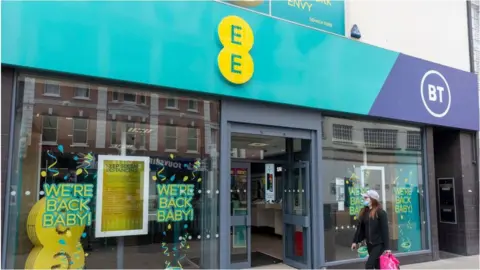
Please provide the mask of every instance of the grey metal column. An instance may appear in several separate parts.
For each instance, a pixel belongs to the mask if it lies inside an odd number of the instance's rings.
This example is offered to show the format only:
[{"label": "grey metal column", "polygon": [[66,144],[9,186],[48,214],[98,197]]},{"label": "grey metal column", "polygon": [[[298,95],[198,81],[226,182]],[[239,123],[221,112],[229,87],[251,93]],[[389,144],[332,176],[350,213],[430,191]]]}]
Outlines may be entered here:
[{"label": "grey metal column", "polygon": [[230,174],[230,133],[229,131],[230,127],[223,114],[223,105],[222,107],[222,112],[220,128],[220,189],[219,196],[220,204],[219,208],[220,224],[220,234],[219,238],[220,250],[219,254],[220,258],[220,269],[225,269],[229,268],[230,258],[230,201],[230,189],[229,182]]},{"label": "grey metal column", "polygon": [[[123,236],[121,237],[117,237],[117,269],[124,269],[124,238]],[[122,123],[121,140],[121,156],[125,156],[126,154],[126,123]]]},{"label": "grey metal column", "polygon": [[[14,137],[15,127],[15,113],[16,103],[17,89],[17,85],[16,81],[17,75],[16,70],[13,74],[13,86],[11,99],[10,122],[8,154],[7,155],[7,173],[5,181],[6,181],[4,193],[5,194],[4,205],[4,218],[2,222],[3,229],[2,233],[3,238],[2,241],[1,264],[1,269],[13,268],[13,265],[6,267],[7,250],[9,223],[9,217],[10,213],[9,209],[10,205],[10,190],[12,174],[13,150],[15,135]],[[4,89],[4,91],[8,91],[8,89]]]}]

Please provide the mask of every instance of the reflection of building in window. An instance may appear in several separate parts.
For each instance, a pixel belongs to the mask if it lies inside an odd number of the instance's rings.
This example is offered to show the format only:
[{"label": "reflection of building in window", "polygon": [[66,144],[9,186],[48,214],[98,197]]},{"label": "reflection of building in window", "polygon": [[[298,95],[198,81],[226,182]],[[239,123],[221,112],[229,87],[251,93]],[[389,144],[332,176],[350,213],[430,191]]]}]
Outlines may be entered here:
[{"label": "reflection of building in window", "polygon": [[82,85],[78,85],[75,89],[74,97],[75,96],[77,98],[86,98],[86,99],[90,98],[90,91],[88,87],[89,86]]},{"label": "reflection of building in window", "polygon": [[167,108],[176,109],[178,108],[178,100],[175,98],[168,98],[166,104],[166,106]]},{"label": "reflection of building in window", "polygon": [[58,118],[54,116],[43,116],[42,133],[42,142],[51,142],[56,143],[57,141],[57,136]]},{"label": "reflection of building in window", "polygon": [[119,99],[119,92],[117,91],[113,91],[112,94],[112,100],[114,101],[118,101]]},{"label": "reflection of building in window", "polygon": [[129,94],[125,93],[124,92],[123,97],[124,102],[128,102],[135,103],[136,101],[136,95],[134,94]]},{"label": "reflection of building in window", "polygon": [[88,119],[76,118],[73,121],[73,144],[87,144],[88,122]]},{"label": "reflection of building in window", "polygon": [[142,95],[139,96],[140,104],[142,104],[146,105],[147,104],[146,100],[146,96],[142,94]]},{"label": "reflection of building in window", "polygon": [[188,128],[188,136],[187,147],[187,151],[194,152],[198,152],[198,137],[199,130],[196,128]]},{"label": "reflection of building in window", "polygon": [[197,100],[193,100],[191,98],[188,102],[188,110],[191,111],[197,112],[198,110],[198,104]]},{"label": "reflection of building in window", "polygon": [[365,145],[369,148],[393,149],[397,148],[397,140],[398,130],[394,129],[384,129],[368,128],[364,128],[364,137]]},{"label": "reflection of building in window", "polygon": [[136,133],[134,132],[135,128],[135,123],[126,123],[126,130],[127,134],[126,135],[126,145],[135,145]]},{"label": "reflection of building in window", "polygon": [[44,94],[51,95],[60,96],[60,86],[58,82],[52,81],[46,81],[45,83]]},{"label": "reflection of building in window", "polygon": [[165,126],[166,131],[165,136],[165,149],[167,150],[176,151],[177,149],[177,127],[175,126]]},{"label": "reflection of building in window", "polygon": [[332,140],[336,143],[348,144],[352,144],[353,140],[352,131],[353,131],[353,127],[349,125],[335,124],[333,124],[332,129]]},{"label": "reflection of building in window", "polygon": [[144,149],[146,149],[146,138],[147,126],[145,124],[141,124],[139,125],[140,129],[138,132],[138,147],[143,150]]},{"label": "reflection of building in window", "polygon": [[420,150],[422,149],[421,134],[419,131],[407,131],[407,145],[406,149],[409,150]]},{"label": "reflection of building in window", "polygon": [[111,145],[115,145],[119,143],[117,140],[117,122],[115,121],[110,121],[111,131],[110,135],[111,139],[110,141]]}]

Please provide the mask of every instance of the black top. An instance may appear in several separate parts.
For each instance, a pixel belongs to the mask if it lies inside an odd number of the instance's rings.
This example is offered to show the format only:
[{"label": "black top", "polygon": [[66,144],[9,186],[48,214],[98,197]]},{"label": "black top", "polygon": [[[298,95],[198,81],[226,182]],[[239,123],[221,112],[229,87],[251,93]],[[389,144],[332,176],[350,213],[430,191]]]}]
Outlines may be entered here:
[{"label": "black top", "polygon": [[388,220],[387,213],[383,210],[378,210],[374,218],[369,217],[370,210],[371,209],[367,208],[362,217],[359,217],[359,222],[354,236],[353,243],[359,243],[366,239],[367,244],[377,245],[378,244],[383,244],[385,250],[389,250],[389,233]]}]

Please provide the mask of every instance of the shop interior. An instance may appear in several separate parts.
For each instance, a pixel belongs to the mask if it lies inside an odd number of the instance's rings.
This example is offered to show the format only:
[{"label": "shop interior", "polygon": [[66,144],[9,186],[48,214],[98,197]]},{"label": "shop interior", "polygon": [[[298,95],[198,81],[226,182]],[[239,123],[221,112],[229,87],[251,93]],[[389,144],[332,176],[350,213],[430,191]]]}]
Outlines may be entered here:
[{"label": "shop interior", "polygon": [[[245,134],[232,134],[231,171],[231,216],[245,215],[250,217],[250,241],[248,241],[248,234],[244,236],[248,229],[243,226],[236,226],[232,223],[231,232],[232,237],[231,244],[231,263],[237,263],[246,261],[250,251],[251,267],[256,267],[279,264],[283,262],[284,228],[282,203],[283,203],[283,181],[288,178],[288,157],[286,147],[288,138],[274,137]],[[302,247],[301,232],[296,232],[297,243],[294,247],[296,253],[301,252]],[[301,139],[293,140],[293,153],[300,154],[301,150]],[[295,199],[295,204],[301,204],[302,199]],[[248,213],[248,200],[250,200],[250,213]],[[302,196],[300,189],[295,196]],[[294,208],[302,208],[301,205],[295,205]],[[295,179],[299,175],[292,175]],[[250,250],[246,247],[250,243]]]}]

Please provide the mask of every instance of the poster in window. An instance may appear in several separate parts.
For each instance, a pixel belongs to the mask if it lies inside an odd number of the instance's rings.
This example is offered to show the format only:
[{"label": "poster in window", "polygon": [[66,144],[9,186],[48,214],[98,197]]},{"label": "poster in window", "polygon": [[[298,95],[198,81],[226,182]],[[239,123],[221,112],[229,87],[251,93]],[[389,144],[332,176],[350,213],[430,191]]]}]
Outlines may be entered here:
[{"label": "poster in window", "polygon": [[96,237],[108,237],[138,235],[148,234],[149,171],[150,157],[98,155],[98,175],[96,203],[97,207],[96,218]]}]

